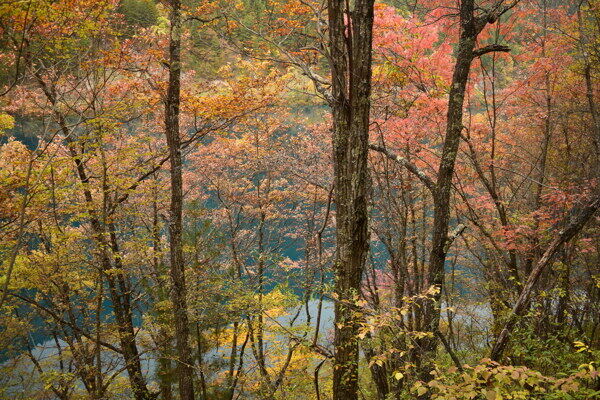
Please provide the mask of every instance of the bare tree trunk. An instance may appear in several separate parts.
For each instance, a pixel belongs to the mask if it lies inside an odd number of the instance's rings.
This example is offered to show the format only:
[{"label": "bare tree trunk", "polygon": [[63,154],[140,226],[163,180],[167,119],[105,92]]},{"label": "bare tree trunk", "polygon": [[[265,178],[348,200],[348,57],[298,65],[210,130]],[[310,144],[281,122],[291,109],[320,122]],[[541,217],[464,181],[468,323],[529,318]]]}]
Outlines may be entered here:
[{"label": "bare tree trunk", "polygon": [[169,333],[164,328],[160,328],[159,335],[161,342],[161,349],[159,350],[157,375],[159,382],[161,400],[173,400],[172,385],[172,381],[171,374],[172,376],[171,349],[171,338]]},{"label": "bare tree trunk", "polygon": [[590,113],[592,118],[593,127],[592,140],[595,146],[596,154],[596,159],[598,174],[600,174],[600,112],[594,98],[594,83],[592,73],[593,61],[590,60],[589,53],[587,49],[593,40],[587,36],[584,28],[585,24],[582,13],[581,4],[577,10],[577,14],[580,46],[582,47],[581,51],[584,61],[584,69],[583,73],[585,81],[586,91],[586,96]]},{"label": "bare tree trunk", "polygon": [[593,140],[596,145],[597,161],[600,165],[600,114],[596,105],[593,93],[594,91],[592,78],[591,71],[591,66],[588,62],[585,66],[584,72],[586,87],[586,96],[588,100],[588,104],[590,112],[592,117],[594,132],[593,136]]},{"label": "bare tree trunk", "polygon": [[[381,366],[375,363],[373,363],[370,367],[371,376],[376,388],[378,400],[386,400],[390,391],[390,386],[387,378],[389,374],[385,365]],[[363,346],[363,350],[367,359],[373,359],[376,354],[374,350],[370,345],[365,345],[367,346]]]},{"label": "bare tree trunk", "polygon": [[169,76],[167,95],[165,102],[165,130],[170,159],[171,197],[169,223],[171,295],[174,311],[175,334],[177,363],[176,368],[179,386],[180,400],[194,400],[194,372],[192,354],[189,343],[189,326],[186,293],[185,270],[182,239],[182,216],[183,204],[181,140],[179,132],[181,56],[181,5],[179,0],[170,0],[170,8]]},{"label": "bare tree trunk", "polygon": [[[171,333],[167,330],[165,318],[165,312],[161,310],[159,313],[160,323],[156,341],[158,358],[156,374],[160,391],[160,398],[163,400],[172,400],[172,367],[171,363],[172,343],[172,338]],[[168,295],[165,289],[163,279],[161,279],[161,272],[163,268],[161,253],[161,243],[158,208],[158,180],[156,174],[154,178],[152,196],[152,237],[153,255],[152,260],[157,282],[157,297],[159,301],[165,300]]]},{"label": "bare tree trunk", "polygon": [[329,44],[331,56],[334,169],[337,248],[335,264],[335,291],[337,298],[335,309],[335,333],[334,338],[335,354],[333,376],[333,400],[353,400],[358,398],[358,368],[359,352],[357,311],[353,305],[359,294],[361,280],[369,244],[367,203],[370,187],[367,158],[368,154],[370,98],[371,88],[372,32],[374,13],[372,0],[355,0],[353,10],[349,10],[349,3],[342,0],[328,0]]}]

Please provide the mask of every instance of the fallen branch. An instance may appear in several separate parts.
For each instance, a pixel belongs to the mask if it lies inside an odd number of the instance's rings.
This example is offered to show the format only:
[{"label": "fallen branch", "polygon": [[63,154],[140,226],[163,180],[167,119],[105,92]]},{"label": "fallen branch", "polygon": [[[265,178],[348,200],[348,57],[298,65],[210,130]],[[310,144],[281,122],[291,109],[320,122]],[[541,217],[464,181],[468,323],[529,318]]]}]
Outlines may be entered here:
[{"label": "fallen branch", "polygon": [[543,271],[550,263],[553,257],[558,251],[564,243],[568,242],[575,235],[582,230],[585,225],[594,215],[600,208],[600,192],[598,192],[587,205],[585,205],[575,216],[575,211],[577,211],[579,206],[575,206],[566,221],[565,228],[559,231],[559,234],[550,244],[531,272],[521,292],[519,297],[512,310],[510,315],[492,349],[490,358],[495,361],[499,361],[508,343],[510,335],[519,317],[523,315],[528,305],[535,285],[539,279]]}]

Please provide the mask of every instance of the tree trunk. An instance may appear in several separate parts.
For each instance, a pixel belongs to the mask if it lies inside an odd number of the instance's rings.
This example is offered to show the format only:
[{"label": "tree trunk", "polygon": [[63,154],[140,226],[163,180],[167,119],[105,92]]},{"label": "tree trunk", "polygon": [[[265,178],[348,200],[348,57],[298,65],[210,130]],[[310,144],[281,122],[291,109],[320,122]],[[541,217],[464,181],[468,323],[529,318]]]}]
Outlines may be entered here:
[{"label": "tree trunk", "polygon": [[183,205],[181,141],[179,131],[181,56],[181,5],[179,0],[170,0],[170,7],[169,79],[165,105],[165,130],[170,159],[171,194],[169,222],[170,267],[171,287],[171,300],[173,304],[177,363],[176,370],[179,386],[180,400],[194,400],[194,384],[193,380],[194,372],[192,355],[189,343],[189,328],[186,293],[185,272],[182,238],[182,213]]},{"label": "tree trunk", "polygon": [[440,310],[439,305],[443,288],[446,256],[448,248],[448,236],[450,213],[450,198],[455,165],[463,127],[463,111],[465,94],[471,66],[474,59],[487,53],[497,51],[510,51],[506,46],[496,45],[491,45],[476,49],[477,37],[488,23],[493,23],[502,15],[516,4],[515,2],[503,7],[501,2],[487,12],[475,17],[475,0],[462,0],[460,6],[460,33],[449,97],[446,126],[446,132],[442,150],[442,154],[434,188],[434,215],[432,241],[427,278],[427,287],[437,287],[437,292],[430,301],[425,301],[423,305],[423,330],[433,335],[419,340],[418,346],[420,353],[415,355],[421,379],[427,381],[431,378],[430,371],[430,362],[435,354],[437,346],[437,339],[433,333],[438,331],[440,316]]},{"label": "tree trunk", "polygon": [[[432,242],[427,279],[427,285],[437,287],[439,291],[434,297],[433,301],[426,301],[424,305],[423,318],[423,330],[427,332],[437,332],[440,315],[439,302],[443,285],[446,254],[446,241],[449,227],[450,207],[450,197],[455,164],[463,125],[463,108],[466,86],[473,57],[473,52],[477,35],[475,24],[473,0],[462,0],[460,8],[461,31],[449,98],[447,117],[446,133],[434,194],[434,216]],[[424,353],[417,356],[432,358],[437,345],[436,336],[422,339],[420,347]],[[422,379],[427,381],[430,377],[427,361],[419,373]]]},{"label": "tree trunk", "polygon": [[353,400],[358,398],[358,368],[359,352],[357,311],[353,305],[359,294],[361,280],[369,244],[367,200],[370,188],[367,158],[368,152],[371,73],[372,28],[374,15],[373,0],[357,0],[352,11],[348,9],[348,3],[342,0],[328,0],[329,46],[331,54],[333,135],[335,198],[337,216],[336,221],[337,248],[335,264],[335,291],[337,298],[335,309],[335,330],[334,341],[335,353],[333,377],[333,400]]},{"label": "tree trunk", "polygon": [[[131,292],[127,284],[122,265],[119,259],[114,226],[110,226],[108,230],[105,223],[107,216],[100,217],[94,207],[93,195],[89,186],[90,180],[82,156],[77,149],[64,115],[57,110],[57,102],[54,88],[48,85],[38,73],[35,77],[46,97],[54,109],[55,116],[70,155],[75,165],[78,180],[82,186],[82,190],[85,202],[88,209],[90,225],[93,233],[93,239],[98,248],[102,272],[113,270],[113,263],[109,249],[114,252],[114,267],[118,273],[114,274],[106,274],[109,286],[113,312],[116,320],[121,353],[123,357],[135,400],[145,400],[153,398],[147,388],[145,379],[142,373],[140,358],[135,338],[133,318],[131,310]],[[115,278],[119,281],[119,288],[115,283]],[[111,242],[107,241],[108,236]]]}]

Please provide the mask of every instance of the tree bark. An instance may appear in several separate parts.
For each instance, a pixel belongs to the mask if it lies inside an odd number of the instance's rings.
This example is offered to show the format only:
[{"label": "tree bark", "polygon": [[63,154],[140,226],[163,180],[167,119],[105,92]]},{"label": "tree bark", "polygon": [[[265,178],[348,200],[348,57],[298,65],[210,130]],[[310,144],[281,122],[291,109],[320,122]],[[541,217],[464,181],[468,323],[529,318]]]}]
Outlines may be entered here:
[{"label": "tree bark", "polygon": [[[427,285],[438,287],[439,293],[434,296],[433,301],[426,301],[423,308],[423,327],[425,332],[437,332],[440,316],[439,302],[444,278],[444,266],[447,252],[446,243],[449,228],[450,206],[450,196],[455,165],[463,124],[463,107],[466,88],[471,65],[474,55],[475,43],[477,35],[476,22],[474,15],[474,0],[462,0],[460,7],[460,22],[461,30],[449,98],[447,115],[446,134],[443,146],[441,159],[436,181],[434,196],[434,214],[432,244],[429,261],[429,268],[427,276]],[[422,339],[419,347],[423,353],[416,356],[431,358],[436,349],[437,343],[436,336]],[[424,381],[429,379],[429,370],[426,362],[421,368],[419,374]]]},{"label": "tree bark", "polygon": [[[146,400],[154,398],[147,387],[142,371],[138,348],[135,339],[133,316],[131,309],[131,292],[126,283],[127,279],[123,271],[123,267],[119,258],[114,225],[106,225],[107,215],[99,215],[94,207],[93,195],[89,186],[90,180],[82,156],[78,151],[65,117],[57,108],[57,97],[54,87],[47,84],[39,74],[35,72],[35,77],[46,97],[52,106],[56,121],[61,131],[69,153],[74,163],[77,177],[82,187],[83,196],[90,216],[89,220],[93,235],[93,239],[99,251],[99,257],[103,273],[116,268],[117,274],[106,274],[115,317],[120,345],[120,351],[123,356],[131,387],[136,400]],[[111,257],[109,249],[116,255]],[[117,279],[120,286],[115,285]]]},{"label": "tree bark", "polygon": [[356,0],[351,11],[348,2],[341,0],[328,0],[330,66],[332,77],[332,96],[334,169],[337,247],[335,265],[335,291],[337,298],[335,309],[335,327],[334,342],[335,352],[333,376],[333,400],[353,400],[358,398],[358,368],[359,352],[357,311],[353,305],[359,294],[362,275],[369,245],[367,202],[370,188],[367,159],[368,153],[370,98],[371,90],[372,29],[374,15],[373,0]]},{"label": "tree bark", "polygon": [[488,23],[493,23],[503,14],[515,5],[516,1],[502,7],[503,0],[499,0],[490,10],[478,16],[475,15],[476,7],[474,0],[461,0],[459,14],[460,22],[460,33],[449,97],[446,126],[446,132],[434,190],[434,215],[432,241],[427,278],[427,287],[437,287],[438,291],[431,300],[423,302],[423,330],[432,334],[418,341],[419,354],[415,355],[421,379],[427,381],[431,378],[430,373],[430,362],[434,355],[437,347],[437,338],[433,333],[438,331],[440,316],[439,304],[443,288],[446,256],[448,249],[448,236],[450,213],[450,197],[455,166],[463,125],[463,111],[465,94],[471,66],[474,59],[490,52],[503,51],[510,51],[508,47],[500,45],[491,45],[475,49],[477,37]]},{"label": "tree bark", "polygon": [[167,92],[165,102],[165,130],[170,158],[171,198],[170,203],[169,228],[171,295],[171,300],[173,304],[177,363],[176,370],[179,386],[180,400],[194,400],[194,372],[192,354],[189,343],[189,326],[186,293],[185,270],[183,253],[182,232],[182,216],[183,204],[181,140],[179,130],[180,98],[181,53],[181,5],[179,0],[170,0],[170,9],[169,76]]}]

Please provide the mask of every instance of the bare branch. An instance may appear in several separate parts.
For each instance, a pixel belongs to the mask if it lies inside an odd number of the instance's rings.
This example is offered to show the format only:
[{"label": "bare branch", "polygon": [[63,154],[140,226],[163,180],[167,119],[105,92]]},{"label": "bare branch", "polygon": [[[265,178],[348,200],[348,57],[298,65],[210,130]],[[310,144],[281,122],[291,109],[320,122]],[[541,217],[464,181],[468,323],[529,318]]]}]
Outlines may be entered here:
[{"label": "bare branch", "polygon": [[423,184],[427,187],[432,194],[436,193],[435,192],[435,184],[432,179],[428,176],[416,166],[412,163],[406,159],[390,151],[383,147],[378,145],[370,144],[369,147],[371,150],[376,151],[383,154],[389,159],[396,162],[406,168],[410,172],[420,179]]},{"label": "bare branch", "polygon": [[478,49],[473,50],[473,58],[481,57],[483,55],[492,52],[509,52],[511,51],[510,47],[503,45],[495,44],[491,44]]},{"label": "bare branch", "polygon": [[461,223],[457,225],[453,231],[448,235],[447,240],[445,246],[445,251],[447,252],[450,248],[452,244],[456,239],[459,236],[463,233],[467,226]]}]

